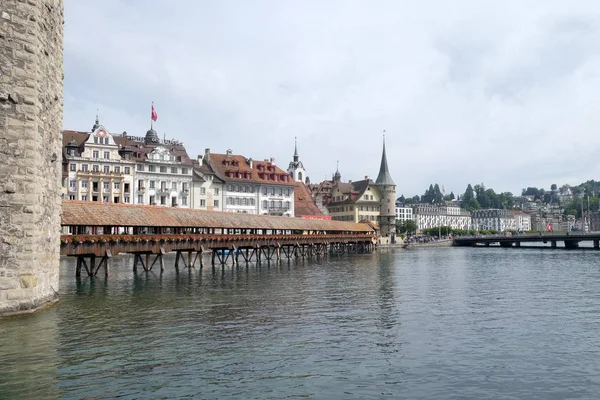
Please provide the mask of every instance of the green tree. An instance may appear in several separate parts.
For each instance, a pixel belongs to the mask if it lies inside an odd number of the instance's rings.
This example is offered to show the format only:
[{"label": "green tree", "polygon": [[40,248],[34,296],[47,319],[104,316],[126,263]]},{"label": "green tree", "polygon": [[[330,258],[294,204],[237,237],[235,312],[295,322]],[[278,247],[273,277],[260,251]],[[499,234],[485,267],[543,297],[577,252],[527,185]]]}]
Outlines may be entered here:
[{"label": "green tree", "polygon": [[463,208],[470,211],[479,209],[481,208],[477,200],[474,196],[474,192],[473,188],[470,183],[468,185],[465,192],[462,196],[461,200],[463,200],[461,204]]}]

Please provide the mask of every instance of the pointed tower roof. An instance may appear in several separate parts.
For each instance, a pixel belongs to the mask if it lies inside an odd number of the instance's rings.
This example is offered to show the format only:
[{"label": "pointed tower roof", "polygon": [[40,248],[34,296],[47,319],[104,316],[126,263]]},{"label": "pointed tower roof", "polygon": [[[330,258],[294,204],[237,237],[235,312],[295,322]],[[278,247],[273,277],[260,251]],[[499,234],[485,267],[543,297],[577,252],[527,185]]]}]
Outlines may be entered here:
[{"label": "pointed tower roof", "polygon": [[341,180],[341,175],[339,171],[339,161],[337,161],[336,171],[333,177],[333,181],[336,182],[340,182]]},{"label": "pointed tower roof", "polygon": [[385,137],[384,135],[383,144],[383,149],[381,161],[380,170],[378,176],[376,180],[376,184],[389,185],[396,185],[393,181],[388,168],[387,161],[385,146]]},{"label": "pointed tower roof", "polygon": [[298,162],[299,159],[297,147],[297,137],[295,137],[295,146],[294,157],[293,155],[294,162]]}]

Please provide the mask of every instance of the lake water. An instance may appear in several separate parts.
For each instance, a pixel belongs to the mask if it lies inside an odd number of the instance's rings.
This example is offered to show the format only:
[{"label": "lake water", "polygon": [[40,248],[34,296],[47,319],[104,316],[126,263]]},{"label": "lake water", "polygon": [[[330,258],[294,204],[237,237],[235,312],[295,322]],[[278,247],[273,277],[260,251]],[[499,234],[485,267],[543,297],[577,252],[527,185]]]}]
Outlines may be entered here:
[{"label": "lake water", "polygon": [[54,307],[28,317],[0,320],[0,399],[81,398],[95,399],[204,398],[282,399],[287,398],[342,399],[408,398],[413,399],[599,399],[600,395],[600,257],[599,251],[479,248],[440,248],[409,251],[393,251],[357,256],[336,256],[314,261],[296,261],[235,267],[173,270],[173,258],[168,258],[166,272],[132,273],[132,258],[114,259],[110,277],[75,279],[74,259],[63,259],[61,267],[61,301]]}]

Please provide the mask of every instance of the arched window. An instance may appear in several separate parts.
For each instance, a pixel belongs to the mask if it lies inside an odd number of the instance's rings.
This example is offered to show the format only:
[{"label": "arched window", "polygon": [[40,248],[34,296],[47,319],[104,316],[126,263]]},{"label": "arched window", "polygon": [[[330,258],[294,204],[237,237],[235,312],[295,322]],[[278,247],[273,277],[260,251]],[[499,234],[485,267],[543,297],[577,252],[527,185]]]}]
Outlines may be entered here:
[{"label": "arched window", "polygon": [[302,181],[302,172],[298,172],[298,181]]}]

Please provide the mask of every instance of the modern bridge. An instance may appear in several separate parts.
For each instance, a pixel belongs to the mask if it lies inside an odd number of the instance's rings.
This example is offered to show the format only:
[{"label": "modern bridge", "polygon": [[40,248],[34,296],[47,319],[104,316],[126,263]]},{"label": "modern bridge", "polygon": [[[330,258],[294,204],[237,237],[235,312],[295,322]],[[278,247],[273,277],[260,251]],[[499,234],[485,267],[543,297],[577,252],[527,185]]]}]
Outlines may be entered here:
[{"label": "modern bridge", "polygon": [[149,272],[157,262],[164,271],[163,255],[172,252],[176,254],[175,266],[193,267],[198,263],[202,268],[202,253],[211,253],[211,265],[218,263],[224,266],[229,262],[233,265],[240,262],[239,257],[246,263],[276,260],[295,257],[310,257],[332,253],[336,254],[372,252],[376,242],[375,232],[368,224],[326,220],[292,218],[162,207],[79,201],[63,201],[61,222],[62,230],[60,255],[77,257],[76,275],[80,276],[84,268],[89,276],[95,276],[102,267],[107,275],[109,258],[122,253],[134,254],[133,269],[137,270],[138,265]]},{"label": "modern bridge", "polygon": [[561,243],[563,248],[570,249],[579,248],[579,242],[591,242],[594,249],[600,249],[600,232],[589,233],[571,232],[543,232],[545,233],[525,234],[516,234],[508,236],[498,234],[494,235],[463,236],[454,239],[453,246],[490,246],[495,245],[501,247],[520,247],[522,243],[541,243],[546,244],[550,243],[550,248],[558,248]]}]

